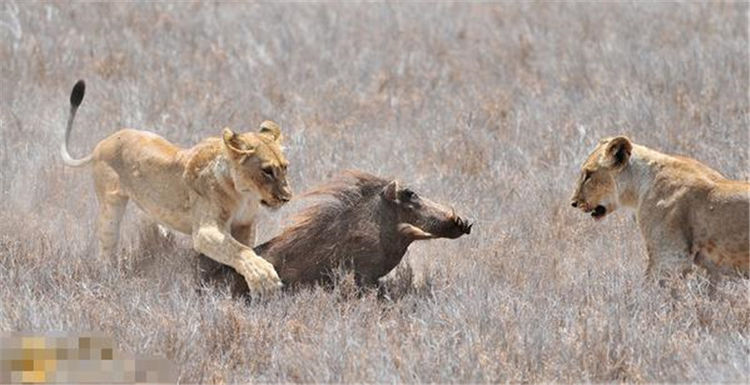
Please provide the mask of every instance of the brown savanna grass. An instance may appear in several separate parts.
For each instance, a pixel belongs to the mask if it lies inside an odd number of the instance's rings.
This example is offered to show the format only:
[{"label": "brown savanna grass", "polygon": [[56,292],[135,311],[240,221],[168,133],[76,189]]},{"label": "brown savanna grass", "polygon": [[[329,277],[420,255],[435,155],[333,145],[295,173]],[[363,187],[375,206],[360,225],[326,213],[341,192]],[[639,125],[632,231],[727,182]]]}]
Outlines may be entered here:
[{"label": "brown savanna grass", "polygon": [[[619,212],[599,224],[567,206],[580,163],[601,137],[623,132],[641,144],[699,159],[732,178],[748,180],[748,8],[746,4],[288,4],[114,4],[10,3],[0,5],[0,331],[102,331],[113,336],[123,350],[165,356],[179,365],[180,382],[705,382],[750,380],[750,311],[747,280],[726,280],[715,298],[709,298],[700,272],[677,284],[676,295],[644,281],[645,251],[631,214]],[[68,92],[78,77],[87,79],[88,93],[78,115],[70,151],[83,156],[99,140],[120,127],[148,129],[186,146],[227,126],[240,130],[255,128],[263,119],[275,119],[284,127],[293,186],[299,193],[348,167],[407,181],[437,201],[451,204],[477,221],[471,236],[413,244],[401,267],[386,280],[395,300],[379,300],[375,293],[352,295],[346,276],[333,292],[316,288],[251,302],[231,298],[225,286],[200,284],[197,256],[184,235],[163,236],[131,206],[124,223],[120,265],[99,265],[95,258],[94,220],[96,209],[89,171],[64,168],[58,153],[66,117]],[[277,212],[263,214],[259,240],[269,239],[304,202],[294,202]]]}]

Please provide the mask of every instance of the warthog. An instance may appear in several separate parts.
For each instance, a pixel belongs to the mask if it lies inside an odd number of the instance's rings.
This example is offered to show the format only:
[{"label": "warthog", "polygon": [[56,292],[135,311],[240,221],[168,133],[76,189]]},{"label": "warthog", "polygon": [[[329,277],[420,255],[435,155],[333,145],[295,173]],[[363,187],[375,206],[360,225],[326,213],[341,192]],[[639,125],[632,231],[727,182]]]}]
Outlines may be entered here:
[{"label": "warthog", "polygon": [[[396,182],[358,171],[348,171],[331,182],[303,195],[326,198],[301,212],[281,234],[254,248],[256,253],[271,263],[286,286],[316,283],[331,284],[332,271],[341,268],[352,272],[359,287],[372,285],[398,265],[412,241],[439,238],[454,239],[471,232],[472,224],[455,214],[453,210],[419,196],[409,188],[402,187]],[[214,268],[208,275],[215,277],[234,273],[229,267],[218,271]],[[235,291],[242,290],[243,280],[235,280]]]}]

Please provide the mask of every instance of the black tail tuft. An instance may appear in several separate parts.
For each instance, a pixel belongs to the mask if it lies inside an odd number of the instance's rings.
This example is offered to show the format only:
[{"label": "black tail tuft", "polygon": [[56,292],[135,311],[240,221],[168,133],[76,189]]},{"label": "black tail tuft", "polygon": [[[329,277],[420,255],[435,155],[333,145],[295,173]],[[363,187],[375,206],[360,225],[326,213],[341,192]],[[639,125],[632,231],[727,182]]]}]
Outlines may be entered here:
[{"label": "black tail tuft", "polygon": [[81,103],[83,99],[85,92],[85,83],[83,80],[79,80],[75,85],[71,93],[70,100],[72,107],[78,107]]}]

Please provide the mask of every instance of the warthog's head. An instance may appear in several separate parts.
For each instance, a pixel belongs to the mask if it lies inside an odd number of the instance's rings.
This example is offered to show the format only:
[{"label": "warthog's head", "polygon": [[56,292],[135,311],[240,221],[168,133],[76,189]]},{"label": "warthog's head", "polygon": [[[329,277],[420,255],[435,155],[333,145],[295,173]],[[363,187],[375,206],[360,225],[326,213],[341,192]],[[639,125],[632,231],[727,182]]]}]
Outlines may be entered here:
[{"label": "warthog's head", "polygon": [[393,223],[399,234],[410,240],[417,240],[437,238],[449,238],[454,239],[471,232],[472,224],[455,214],[454,210],[445,207],[426,198],[420,196],[409,188],[403,188],[394,180],[387,184],[381,192],[381,198],[387,202],[386,206],[394,212],[389,216],[395,219]]},{"label": "warthog's head", "polygon": [[608,138],[601,141],[583,164],[571,202],[572,207],[580,209],[585,212],[590,213],[593,218],[598,220],[617,209],[619,203],[617,187],[614,177],[628,165],[633,146],[629,139],[623,136]]}]

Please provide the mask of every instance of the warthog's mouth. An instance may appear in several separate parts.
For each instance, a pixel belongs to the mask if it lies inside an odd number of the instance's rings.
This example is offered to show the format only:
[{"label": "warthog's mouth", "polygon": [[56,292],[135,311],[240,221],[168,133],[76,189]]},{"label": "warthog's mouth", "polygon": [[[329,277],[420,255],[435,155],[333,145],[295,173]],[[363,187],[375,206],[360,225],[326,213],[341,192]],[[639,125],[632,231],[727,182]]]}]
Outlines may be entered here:
[{"label": "warthog's mouth", "polygon": [[429,239],[437,238],[437,236],[431,233],[425,231],[418,227],[411,224],[405,223],[400,223],[397,227],[398,230],[402,235],[412,239],[418,240]]},{"label": "warthog's mouth", "polygon": [[473,226],[473,224],[455,215],[452,220],[452,224],[448,226],[450,229],[441,230],[439,234],[428,232],[414,225],[407,223],[400,223],[398,226],[398,231],[405,237],[416,240],[421,240],[439,238],[450,238],[452,239],[457,238],[465,234],[470,234]]},{"label": "warthog's mouth", "polygon": [[470,234],[473,226],[473,223],[468,222],[470,221],[465,220],[458,216],[455,216],[453,220],[454,224],[460,229],[463,234]]}]

